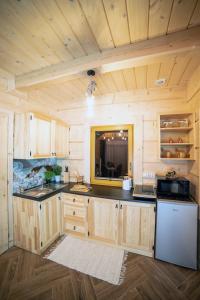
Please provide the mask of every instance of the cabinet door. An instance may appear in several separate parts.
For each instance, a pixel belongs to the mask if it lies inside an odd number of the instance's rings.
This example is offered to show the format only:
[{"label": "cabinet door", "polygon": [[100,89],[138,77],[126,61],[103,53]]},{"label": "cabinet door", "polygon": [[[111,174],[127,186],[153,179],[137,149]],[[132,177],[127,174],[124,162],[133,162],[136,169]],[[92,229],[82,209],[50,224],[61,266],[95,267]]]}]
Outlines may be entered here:
[{"label": "cabinet door", "polygon": [[52,197],[47,199],[41,203],[41,248],[46,248],[59,236],[61,228],[61,222],[60,207],[61,203],[58,195],[56,195]]},{"label": "cabinet door", "polygon": [[8,117],[5,115],[1,115],[0,113],[0,135],[1,139],[0,156],[0,210],[0,254],[7,250],[8,248],[8,192],[7,188],[8,170],[8,156],[7,158],[8,152]]},{"label": "cabinet door", "polygon": [[155,205],[153,204],[140,203],[128,202],[120,202],[120,232],[119,241],[121,245],[135,250],[139,250],[144,251],[144,254],[152,255],[153,253],[154,238],[155,226],[155,214],[154,209]]},{"label": "cabinet door", "polygon": [[88,208],[88,218],[89,234],[89,238],[95,239],[114,244],[117,243],[118,233],[118,219],[119,205],[119,201],[115,200],[99,198],[91,198],[90,201]]},{"label": "cabinet door", "polygon": [[51,133],[52,135],[51,129],[52,131],[51,125],[51,121],[52,120],[47,117],[39,115],[40,114],[35,114],[35,113],[31,115],[30,126],[30,146],[31,156],[32,158],[49,157],[52,155],[51,146]]},{"label": "cabinet door", "polygon": [[41,246],[40,239],[40,233],[41,235],[40,228],[40,204],[38,201],[34,201],[17,197],[14,197],[13,200],[14,227],[14,245],[32,252],[39,254]]},{"label": "cabinet door", "polygon": [[56,157],[67,157],[69,153],[69,148],[68,144],[69,136],[69,132],[68,128],[64,123],[59,121],[55,121],[55,138],[54,143],[55,147],[55,151],[52,151],[55,153]]}]

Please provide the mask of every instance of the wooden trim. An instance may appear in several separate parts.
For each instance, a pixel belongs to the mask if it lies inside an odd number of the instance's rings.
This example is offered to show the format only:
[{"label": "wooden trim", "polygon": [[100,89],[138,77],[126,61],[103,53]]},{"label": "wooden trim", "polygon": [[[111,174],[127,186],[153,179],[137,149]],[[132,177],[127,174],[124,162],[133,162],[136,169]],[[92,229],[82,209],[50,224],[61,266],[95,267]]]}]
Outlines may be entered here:
[{"label": "wooden trim", "polygon": [[95,168],[94,170],[95,164],[95,135],[96,131],[100,131],[121,130],[128,130],[128,172],[129,176],[132,176],[132,170],[129,169],[130,164],[132,169],[133,146],[133,127],[135,126],[128,124],[130,125],[117,125],[99,126],[95,126],[91,127],[90,144],[90,167],[91,183],[94,184],[112,186],[122,187],[122,180],[97,179],[95,177]]},{"label": "wooden trim", "polygon": [[60,123],[58,124],[65,126],[63,127],[69,128],[69,125],[62,120],[53,118],[53,119],[56,123]]},{"label": "wooden trim", "polygon": [[41,114],[42,113],[35,112],[31,112],[30,114],[39,119],[40,119],[51,122],[53,118],[49,116]]},{"label": "wooden trim", "polygon": [[200,25],[186,30],[177,32],[143,41],[136,42],[136,43],[107,50],[75,59],[71,61],[64,62],[53,65],[21,75],[16,76],[16,89],[32,86],[40,83],[55,80],[61,78],[70,79],[74,79],[74,75],[79,74],[84,71],[93,68],[99,68],[108,64],[114,63],[118,63],[123,61],[132,60],[132,65],[146,59],[155,57],[158,55],[167,55],[195,49],[200,46]]}]

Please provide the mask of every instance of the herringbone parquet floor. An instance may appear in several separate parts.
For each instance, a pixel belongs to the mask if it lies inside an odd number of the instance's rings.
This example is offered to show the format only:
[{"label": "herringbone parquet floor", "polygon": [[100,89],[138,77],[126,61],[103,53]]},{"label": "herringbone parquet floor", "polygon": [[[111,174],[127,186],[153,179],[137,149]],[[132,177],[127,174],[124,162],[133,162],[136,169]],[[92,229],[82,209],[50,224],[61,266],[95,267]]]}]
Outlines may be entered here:
[{"label": "herringbone parquet floor", "polygon": [[18,248],[13,247],[4,254],[0,256],[0,300],[61,300],[85,299],[89,300],[98,299],[112,300],[119,299],[133,300],[150,299],[154,300],[161,299],[173,300],[196,299],[200,300],[200,272],[178,267],[142,256],[134,254],[128,254],[126,275],[123,284],[119,286],[115,286],[110,284],[72,270]]}]

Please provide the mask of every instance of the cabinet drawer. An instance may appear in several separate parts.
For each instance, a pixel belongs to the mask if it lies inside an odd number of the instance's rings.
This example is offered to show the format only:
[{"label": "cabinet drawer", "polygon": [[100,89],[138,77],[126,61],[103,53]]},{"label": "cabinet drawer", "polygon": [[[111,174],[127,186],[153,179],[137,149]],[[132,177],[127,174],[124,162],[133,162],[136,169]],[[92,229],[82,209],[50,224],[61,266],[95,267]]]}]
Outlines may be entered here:
[{"label": "cabinet drawer", "polygon": [[78,222],[71,220],[66,220],[65,218],[64,225],[64,232],[66,232],[67,234],[67,232],[76,234],[84,236],[86,235],[87,231],[85,226],[84,223]]},{"label": "cabinet drawer", "polygon": [[62,201],[67,204],[82,206],[86,205],[88,203],[88,199],[90,198],[81,195],[71,194],[62,193]]},{"label": "cabinet drawer", "polygon": [[69,217],[67,216],[71,217],[80,218],[84,220],[86,217],[86,209],[85,207],[73,206],[69,205],[65,203],[64,203],[63,207],[63,211],[64,217]]}]

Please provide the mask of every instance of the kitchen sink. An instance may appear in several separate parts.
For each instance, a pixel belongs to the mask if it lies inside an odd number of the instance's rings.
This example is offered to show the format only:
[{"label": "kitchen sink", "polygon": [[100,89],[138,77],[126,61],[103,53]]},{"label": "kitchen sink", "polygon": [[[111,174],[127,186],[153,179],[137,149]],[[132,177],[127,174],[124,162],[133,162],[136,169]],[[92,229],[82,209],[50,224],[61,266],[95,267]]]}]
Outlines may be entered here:
[{"label": "kitchen sink", "polygon": [[43,187],[45,188],[36,188],[23,192],[23,195],[34,197],[39,198],[55,191],[56,190],[51,188],[47,188]]},{"label": "kitchen sink", "polygon": [[33,197],[38,198],[42,197],[43,196],[47,195],[55,191],[64,187],[65,185],[66,184],[58,183],[51,183],[49,184],[45,184],[47,185],[37,187],[27,190],[22,193],[24,195]]}]

